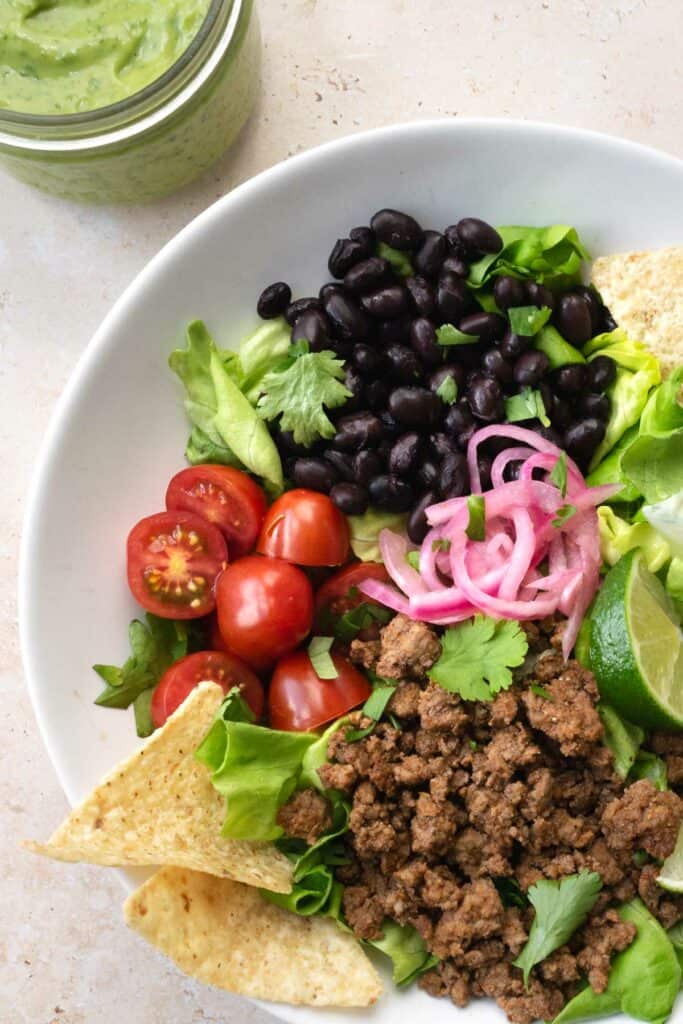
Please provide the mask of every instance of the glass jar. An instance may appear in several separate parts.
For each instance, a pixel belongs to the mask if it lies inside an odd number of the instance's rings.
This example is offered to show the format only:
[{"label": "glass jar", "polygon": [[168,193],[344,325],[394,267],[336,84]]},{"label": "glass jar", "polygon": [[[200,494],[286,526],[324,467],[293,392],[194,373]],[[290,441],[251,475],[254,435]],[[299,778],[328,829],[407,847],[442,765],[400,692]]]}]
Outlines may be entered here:
[{"label": "glass jar", "polygon": [[0,161],[9,172],[24,181],[65,198],[95,202],[138,202],[152,199],[181,187],[209,167],[235,139],[254,106],[259,83],[260,35],[253,0],[212,0],[200,31],[180,58],[159,78],[140,91],[115,104],[79,114],[43,116],[0,110]]}]

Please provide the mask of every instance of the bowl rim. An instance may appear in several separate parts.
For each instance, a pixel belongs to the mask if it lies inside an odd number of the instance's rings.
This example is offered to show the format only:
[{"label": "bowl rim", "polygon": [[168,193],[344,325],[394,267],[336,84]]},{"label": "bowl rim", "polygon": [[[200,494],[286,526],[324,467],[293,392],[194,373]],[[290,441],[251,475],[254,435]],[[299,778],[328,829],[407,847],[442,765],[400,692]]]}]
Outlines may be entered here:
[{"label": "bowl rim", "polygon": [[280,161],[243,182],[208,206],[178,232],[146,263],[113,304],[79,356],[55,405],[39,450],[28,488],[20,542],[18,580],[18,618],[21,656],[28,691],[41,737],[61,787],[72,807],[77,800],[53,752],[48,717],[43,713],[39,697],[39,675],[32,653],[31,603],[30,584],[35,575],[37,530],[49,477],[47,471],[60,445],[76,398],[103,353],[115,343],[116,323],[138,299],[152,278],[163,271],[189,239],[201,233],[205,225],[263,187],[286,177],[334,152],[347,153],[396,135],[437,131],[512,134],[522,131],[540,137],[562,137],[585,143],[606,146],[621,153],[640,157],[683,174],[683,159],[643,144],[596,131],[545,122],[503,118],[438,118],[405,122],[376,128],[332,140]]}]

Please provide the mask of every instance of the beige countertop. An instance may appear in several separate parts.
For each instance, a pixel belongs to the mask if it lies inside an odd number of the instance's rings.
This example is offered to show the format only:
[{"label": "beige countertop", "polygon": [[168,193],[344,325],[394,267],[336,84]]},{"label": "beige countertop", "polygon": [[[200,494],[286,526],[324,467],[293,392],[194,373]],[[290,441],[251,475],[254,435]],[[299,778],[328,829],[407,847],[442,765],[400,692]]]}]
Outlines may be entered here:
[{"label": "beige countertop", "polygon": [[339,136],[399,121],[437,117],[504,116],[551,121],[610,132],[683,156],[683,85],[679,48],[683,18],[679,0],[373,0],[259,0],[266,47],[261,103],[236,149],[195,185],[172,198],[141,209],[88,209],[46,197],[0,174],[0,445],[3,467],[0,609],[0,907],[0,1020],[5,1024],[220,1024],[267,1024],[272,1018],[241,1000],[199,986],[184,977],[125,928],[119,912],[123,894],[117,877],[102,869],[51,864],[19,850],[21,837],[46,837],[68,809],[37,731],[23,677],[16,628],[16,569],[24,497],[37,450],[57,398],[78,357],[108,308],[149,258],[190,219],[239,182],[294,153]]}]

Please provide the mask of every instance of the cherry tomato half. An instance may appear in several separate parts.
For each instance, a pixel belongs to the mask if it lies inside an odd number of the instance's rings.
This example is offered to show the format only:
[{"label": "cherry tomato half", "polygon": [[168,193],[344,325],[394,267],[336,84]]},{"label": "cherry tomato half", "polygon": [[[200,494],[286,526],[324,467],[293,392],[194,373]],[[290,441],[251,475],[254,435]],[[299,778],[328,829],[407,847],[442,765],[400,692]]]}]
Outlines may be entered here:
[{"label": "cherry tomato half", "polygon": [[235,687],[239,688],[244,699],[259,720],[262,714],[264,702],[264,692],[260,680],[246,664],[234,655],[220,651],[203,651],[182,657],[167,669],[154,691],[151,703],[151,715],[154,726],[159,729],[201,681],[212,681],[218,683],[226,694]]},{"label": "cherry tomato half", "polygon": [[195,514],[181,511],[159,513],[142,519],[130,532],[127,543],[127,572],[129,585],[134,597],[143,608],[161,617],[176,619],[192,619],[206,615],[215,608],[214,583],[217,576],[227,563],[228,555],[226,543],[219,529]]},{"label": "cherry tomato half", "polygon": [[331,656],[338,673],[336,679],[321,679],[317,674],[306,651],[300,650],[287,655],[279,660],[271,680],[268,698],[268,710],[270,723],[273,728],[288,731],[309,731],[330,722],[365,702],[371,693],[371,687],[366,677],[346,659],[336,654]]},{"label": "cherry tomato half", "polygon": [[274,502],[267,513],[256,548],[261,553],[306,566],[338,566],[347,560],[349,553],[349,530],[346,518],[326,495],[305,489],[294,489],[284,494]]},{"label": "cherry tomato half", "polygon": [[247,474],[233,468],[221,465],[200,465],[182,470],[171,479],[166,494],[166,506],[168,510],[183,510],[195,513],[218,527],[226,538],[231,559],[235,559],[253,550],[266,512],[267,504],[265,493]]},{"label": "cherry tomato half", "polygon": [[384,564],[375,562],[355,562],[335,573],[316,591],[315,610],[316,622],[322,622],[328,612],[336,616],[341,616],[363,603],[377,604],[373,600],[359,592],[351,594],[349,593],[367,578],[389,583],[389,576]]},{"label": "cherry tomato half", "polygon": [[313,604],[312,588],[305,574],[299,569],[283,560],[258,556],[247,556],[229,565],[219,578],[216,587],[216,597],[219,627],[224,640],[229,649],[258,671],[268,669],[277,658],[297,647],[309,632],[312,624]]}]

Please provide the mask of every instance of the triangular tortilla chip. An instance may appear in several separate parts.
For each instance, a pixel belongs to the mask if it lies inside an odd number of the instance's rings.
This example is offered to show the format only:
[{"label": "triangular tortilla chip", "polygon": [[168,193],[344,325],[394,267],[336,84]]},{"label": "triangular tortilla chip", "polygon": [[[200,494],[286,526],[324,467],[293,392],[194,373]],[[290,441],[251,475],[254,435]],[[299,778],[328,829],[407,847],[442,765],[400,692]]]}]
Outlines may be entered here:
[{"label": "triangular tortilla chip", "polygon": [[383,990],[381,980],[357,941],[328,918],[300,917],[263,900],[255,889],[202,873],[176,868],[164,868],[151,877],[124,903],[124,915],[128,924],[193,978],[240,995],[296,1005],[366,1007],[375,1002]]},{"label": "triangular tortilla chip", "polygon": [[634,339],[645,343],[660,361],[663,377],[667,375],[683,362],[683,247],[671,247],[660,250],[622,253],[596,259],[592,271],[592,280],[618,324]]},{"label": "triangular tortilla chip", "polygon": [[212,787],[209,770],[192,756],[211,725],[224,694],[214,683],[202,683],[138,752],[107,775],[81,805],[74,809],[46,844],[26,843],[29,850],[63,861],[78,861],[111,866],[173,865],[195,869],[279,892],[291,892],[292,866],[273,844],[227,839],[220,835],[225,812],[224,798]]}]

